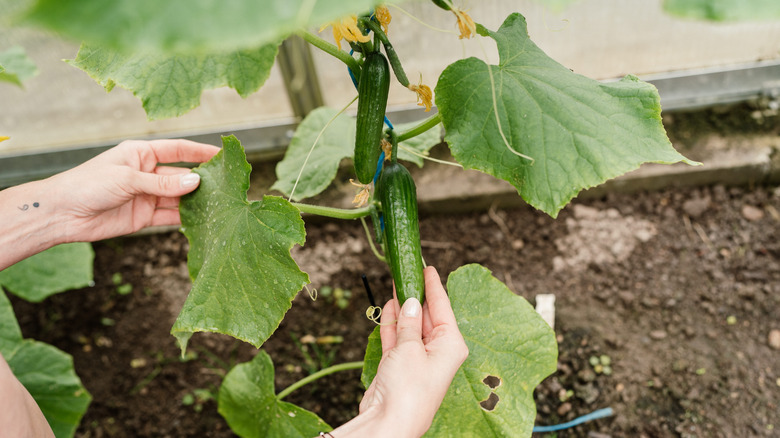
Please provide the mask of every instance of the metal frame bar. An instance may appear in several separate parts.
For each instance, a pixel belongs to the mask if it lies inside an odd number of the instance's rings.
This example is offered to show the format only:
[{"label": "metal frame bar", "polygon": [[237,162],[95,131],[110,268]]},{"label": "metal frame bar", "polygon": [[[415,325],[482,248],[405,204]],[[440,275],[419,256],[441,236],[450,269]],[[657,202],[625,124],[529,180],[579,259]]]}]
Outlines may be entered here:
[{"label": "metal frame bar", "polygon": [[[655,85],[659,92],[664,111],[674,111],[698,109],[719,104],[727,104],[754,99],[767,98],[777,100],[780,96],[780,59],[741,65],[708,69],[680,71],[643,77],[642,79]],[[75,166],[112,147],[116,142],[86,145],[72,149],[13,154],[0,157],[0,188],[47,177]],[[165,137],[179,137],[212,144],[221,144],[220,136],[234,134],[240,138],[250,161],[276,158],[282,155],[298,123],[292,119],[270,125],[262,125],[195,134],[190,132],[177,135],[166,134]],[[416,105],[388,112],[388,116],[395,124],[421,120],[424,115]],[[160,134],[149,138],[161,138]],[[311,90],[300,92],[311,94]]]}]

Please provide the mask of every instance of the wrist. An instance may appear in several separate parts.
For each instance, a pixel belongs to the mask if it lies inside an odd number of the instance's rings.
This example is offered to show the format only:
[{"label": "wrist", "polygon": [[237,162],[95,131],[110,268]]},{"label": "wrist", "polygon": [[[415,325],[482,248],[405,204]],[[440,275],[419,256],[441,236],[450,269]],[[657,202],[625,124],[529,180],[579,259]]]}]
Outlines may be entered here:
[{"label": "wrist", "polygon": [[55,204],[57,195],[50,192],[48,180],[44,180],[24,184],[0,191],[0,204],[2,223],[0,237],[0,247],[5,248],[0,257],[0,270],[30,256],[56,245],[64,242],[63,227],[61,217]]},{"label": "wrist", "polygon": [[372,406],[365,410],[348,422],[331,432],[332,438],[341,438],[364,437],[369,436],[379,438],[415,438],[419,437],[424,433],[426,429],[419,431],[417,425],[410,423],[408,418],[403,418],[403,416],[392,415],[380,406]]}]

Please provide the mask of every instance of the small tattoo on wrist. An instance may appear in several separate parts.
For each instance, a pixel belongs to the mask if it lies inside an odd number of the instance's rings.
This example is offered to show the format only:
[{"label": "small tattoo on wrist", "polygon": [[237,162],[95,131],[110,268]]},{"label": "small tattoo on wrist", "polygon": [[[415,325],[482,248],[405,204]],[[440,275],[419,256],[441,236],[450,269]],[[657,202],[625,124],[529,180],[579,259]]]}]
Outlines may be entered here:
[{"label": "small tattoo on wrist", "polygon": [[[22,211],[26,211],[31,207],[27,204],[25,204],[20,207],[17,208]],[[37,202],[35,202],[31,205],[35,208],[37,208],[41,205]]]}]

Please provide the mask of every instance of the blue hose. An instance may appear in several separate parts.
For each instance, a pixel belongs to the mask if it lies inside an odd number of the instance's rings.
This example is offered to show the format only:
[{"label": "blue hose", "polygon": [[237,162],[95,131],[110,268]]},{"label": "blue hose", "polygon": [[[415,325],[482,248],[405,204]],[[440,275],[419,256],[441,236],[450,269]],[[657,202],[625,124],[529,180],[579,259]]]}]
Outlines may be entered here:
[{"label": "blue hose", "polygon": [[536,426],[532,429],[534,433],[549,432],[553,432],[573,427],[584,423],[590,421],[611,416],[615,413],[612,408],[603,408],[605,409],[600,409],[591,413],[577,418],[569,422],[556,425],[544,426]]}]

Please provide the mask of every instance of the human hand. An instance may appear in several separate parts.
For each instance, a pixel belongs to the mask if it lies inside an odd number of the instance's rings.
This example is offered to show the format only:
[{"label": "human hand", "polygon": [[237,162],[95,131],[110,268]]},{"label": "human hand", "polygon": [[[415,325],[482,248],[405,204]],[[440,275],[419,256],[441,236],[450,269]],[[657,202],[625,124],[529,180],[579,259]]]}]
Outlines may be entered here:
[{"label": "human hand", "polygon": [[163,140],[141,141],[133,140],[123,142],[117,146],[74,168],[50,178],[51,187],[59,193],[53,200],[57,205],[53,212],[62,219],[63,241],[93,241],[128,234],[149,226],[180,224],[180,218],[178,209],[179,197],[194,190],[199,185],[200,177],[186,168],[157,165],[161,163],[192,162],[206,162],[219,151],[218,147],[185,140]]},{"label": "human hand", "polygon": [[[373,417],[373,425],[384,425],[373,428],[371,436],[420,437],[430,426],[455,374],[468,355],[468,349],[458,327],[447,295],[435,268],[429,267],[424,270],[426,303],[421,307],[417,299],[408,299],[400,309],[396,298],[392,300],[383,307],[380,331],[383,353],[376,375],[360,404],[360,414],[356,420],[363,416]],[[332,434],[339,437],[350,436],[354,429],[347,428],[344,433],[340,427]]]}]

